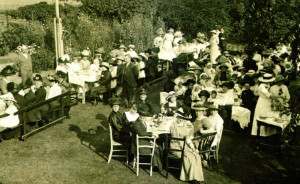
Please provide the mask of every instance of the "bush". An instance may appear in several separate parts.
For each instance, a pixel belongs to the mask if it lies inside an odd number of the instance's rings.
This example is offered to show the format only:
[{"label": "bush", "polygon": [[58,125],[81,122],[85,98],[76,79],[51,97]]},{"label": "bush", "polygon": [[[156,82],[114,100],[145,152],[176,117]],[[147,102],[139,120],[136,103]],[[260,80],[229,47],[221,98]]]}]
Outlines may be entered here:
[{"label": "bush", "polygon": [[32,55],[33,72],[38,72],[44,71],[55,68],[54,67],[55,59],[55,53],[51,52],[51,51],[44,48],[41,48],[35,51],[37,52]]}]

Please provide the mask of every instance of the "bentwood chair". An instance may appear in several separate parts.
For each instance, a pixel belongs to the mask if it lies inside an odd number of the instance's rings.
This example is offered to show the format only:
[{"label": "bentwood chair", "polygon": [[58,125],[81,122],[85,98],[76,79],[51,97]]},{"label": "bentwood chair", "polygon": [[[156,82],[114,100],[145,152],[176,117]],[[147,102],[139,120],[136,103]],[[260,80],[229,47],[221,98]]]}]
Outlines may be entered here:
[{"label": "bentwood chair", "polygon": [[[172,137],[169,135],[167,135],[166,141],[165,145],[166,143],[166,178],[168,178],[168,172],[169,168],[174,169],[181,169],[182,167],[184,157],[184,153],[186,142],[186,138]],[[182,142],[182,149],[179,149],[171,148],[170,145],[172,141],[175,141]],[[169,163],[170,160],[174,161],[179,160],[180,164],[179,163],[179,167],[171,166],[170,168]],[[172,153],[178,152],[180,153],[180,157],[177,156]],[[174,163],[173,161],[172,163]]]},{"label": "bentwood chair", "polygon": [[[108,163],[110,163],[112,157],[126,157],[126,164],[128,164],[128,150],[126,148],[124,149],[122,144],[118,142],[114,141],[113,136],[113,134],[111,124],[109,124],[110,134],[110,140],[111,146],[110,153],[108,159]],[[127,154],[123,155],[117,154],[118,155],[113,155],[113,152],[123,152]]]},{"label": "bentwood chair", "polygon": [[210,154],[213,152],[211,147],[214,140],[217,132],[212,132],[214,133],[201,134],[203,135],[194,138],[193,141],[196,142],[197,142],[198,146],[199,153],[201,156],[202,154],[204,158],[207,157],[209,165],[210,170],[211,168]]},{"label": "bentwood chair", "polygon": [[[135,155],[133,166],[133,168],[135,168],[135,164],[137,165],[137,169],[136,171],[137,177],[139,174],[139,169],[140,165],[149,165],[150,167],[150,176],[152,176],[153,165],[152,167],[154,153],[156,144],[156,139],[155,137],[143,136],[139,136],[137,133],[136,136],[136,144],[137,149]],[[150,162],[140,162],[140,158],[143,157],[150,157]],[[150,144],[140,144],[141,142],[141,140],[147,140],[148,143],[148,140]],[[151,151],[147,154],[146,154],[141,151],[143,149],[147,149]]]}]

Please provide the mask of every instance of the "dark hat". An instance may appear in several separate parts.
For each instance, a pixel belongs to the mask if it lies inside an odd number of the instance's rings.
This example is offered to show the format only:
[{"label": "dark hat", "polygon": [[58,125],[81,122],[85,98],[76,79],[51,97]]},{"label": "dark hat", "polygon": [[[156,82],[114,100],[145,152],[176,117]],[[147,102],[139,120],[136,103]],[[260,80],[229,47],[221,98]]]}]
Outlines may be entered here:
[{"label": "dark hat", "polygon": [[198,95],[199,97],[204,96],[206,96],[208,99],[210,97],[210,93],[206,90],[201,90],[199,94]]},{"label": "dark hat", "polygon": [[40,74],[36,74],[33,78],[33,81],[42,81],[42,78]]},{"label": "dark hat", "polygon": [[188,86],[190,83],[195,84],[195,80],[193,79],[189,79],[184,83],[181,85]]},{"label": "dark hat", "polygon": [[220,70],[222,67],[226,67],[224,68],[228,69],[228,66],[224,63],[223,63],[219,66]]},{"label": "dark hat", "polygon": [[16,74],[16,72],[12,66],[9,65],[7,66],[1,71],[1,75],[4,76],[8,76]]},{"label": "dark hat", "polygon": [[24,85],[25,90],[26,88],[30,88],[33,84],[32,80],[29,78],[25,81],[25,87]]},{"label": "dark hat", "polygon": [[57,73],[56,73],[59,78],[64,78],[68,75],[67,74],[61,71],[57,71]]},{"label": "dark hat", "polygon": [[7,90],[8,92],[12,92],[15,88],[15,86],[14,82],[9,82],[7,85]]},{"label": "dark hat", "polygon": [[192,106],[191,109],[198,111],[206,111],[207,109],[207,107],[202,104],[196,104]]},{"label": "dark hat", "polygon": [[111,106],[116,105],[120,105],[120,98],[110,98],[108,101]]}]

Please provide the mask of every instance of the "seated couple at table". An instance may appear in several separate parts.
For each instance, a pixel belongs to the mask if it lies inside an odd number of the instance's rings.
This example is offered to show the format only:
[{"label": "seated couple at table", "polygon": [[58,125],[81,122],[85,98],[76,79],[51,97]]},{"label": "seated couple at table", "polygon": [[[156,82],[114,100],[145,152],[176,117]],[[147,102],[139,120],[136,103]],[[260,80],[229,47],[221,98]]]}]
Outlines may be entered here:
[{"label": "seated couple at table", "polygon": [[[151,136],[149,137],[155,136],[151,132],[147,132],[147,127],[144,122],[140,120],[140,114],[139,116],[137,105],[133,104],[129,111],[128,111],[123,114],[119,111],[120,103],[120,99],[116,98],[109,99],[113,110],[109,116],[109,121],[112,126],[113,130],[113,134],[114,140],[121,142],[125,146],[129,149],[132,154],[136,152],[136,140],[135,135],[137,134],[140,136]],[[157,145],[154,152],[153,161],[153,166],[157,168],[159,172],[163,175],[165,175],[163,170],[162,161],[162,148]],[[141,140],[141,144],[147,144],[151,145],[152,143],[147,140]],[[142,149],[140,154],[148,154],[149,149]]]}]

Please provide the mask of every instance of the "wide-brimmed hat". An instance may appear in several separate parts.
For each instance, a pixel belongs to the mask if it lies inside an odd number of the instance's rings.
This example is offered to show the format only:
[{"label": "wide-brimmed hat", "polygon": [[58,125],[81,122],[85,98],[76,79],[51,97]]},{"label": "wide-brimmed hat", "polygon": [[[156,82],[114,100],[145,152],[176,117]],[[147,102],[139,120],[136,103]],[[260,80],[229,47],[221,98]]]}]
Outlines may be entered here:
[{"label": "wide-brimmed hat", "polygon": [[282,75],[278,75],[276,78],[275,82],[278,83],[278,82],[282,82],[286,80]]},{"label": "wide-brimmed hat", "polygon": [[8,76],[16,74],[16,72],[12,66],[9,65],[7,66],[1,71],[1,75],[4,76]]},{"label": "wide-brimmed hat", "polygon": [[9,95],[8,96],[4,96],[6,97],[1,99],[4,101],[11,101],[16,102],[16,101],[13,96]]},{"label": "wide-brimmed hat", "polygon": [[250,75],[251,76],[255,74],[256,73],[255,70],[249,70],[246,74],[246,75]]},{"label": "wide-brimmed hat", "polygon": [[206,111],[207,110],[207,106],[206,108],[203,104],[195,104],[190,108],[197,111]]},{"label": "wide-brimmed hat", "polygon": [[141,56],[146,62],[148,59],[148,58],[146,54],[144,53],[139,53],[138,56]]},{"label": "wide-brimmed hat", "polygon": [[83,50],[81,53],[82,56],[87,57],[91,54],[90,53],[88,50]]},{"label": "wide-brimmed hat", "polygon": [[220,70],[222,67],[223,67],[227,69],[229,68],[225,63],[221,63],[223,64],[219,65]]},{"label": "wide-brimmed hat", "polygon": [[198,33],[197,34],[197,38],[200,39],[198,38],[203,39],[205,38],[205,34],[200,32]]},{"label": "wide-brimmed hat", "polygon": [[33,81],[42,81],[42,78],[40,74],[36,74],[33,78]]},{"label": "wide-brimmed hat", "polygon": [[119,49],[126,49],[126,46],[123,44],[122,43],[119,47]]},{"label": "wide-brimmed hat", "polygon": [[209,32],[216,34],[218,32],[215,30],[213,30]]},{"label": "wide-brimmed hat", "polygon": [[200,74],[200,77],[198,78],[203,79],[207,79],[208,77],[209,76],[205,73]]},{"label": "wide-brimmed hat", "polygon": [[174,33],[174,37],[182,37],[184,35],[181,31],[177,31]]},{"label": "wide-brimmed hat", "polygon": [[190,83],[195,84],[195,80],[193,79],[188,79],[185,83],[181,84],[184,86],[188,86]]},{"label": "wide-brimmed hat", "polygon": [[265,73],[263,76],[258,78],[258,79],[260,82],[269,83],[275,81],[275,79],[272,74],[268,73]]},{"label": "wide-brimmed hat", "polygon": [[99,48],[95,50],[96,55],[99,54],[104,54],[105,52],[105,51],[103,47]]},{"label": "wide-brimmed hat", "polygon": [[115,98],[110,98],[108,101],[111,106],[116,105],[120,105],[121,104],[120,100],[121,102],[120,98],[117,98],[113,97]]},{"label": "wide-brimmed hat", "polygon": [[108,70],[109,68],[109,63],[105,62],[102,62],[100,66],[103,67],[103,66],[107,68]]},{"label": "wide-brimmed hat", "polygon": [[206,96],[208,99],[210,97],[210,93],[206,90],[201,90],[199,94],[198,95],[199,97],[204,96]]},{"label": "wide-brimmed hat", "polygon": [[130,48],[134,49],[136,47],[132,44],[131,44],[127,47]]},{"label": "wide-brimmed hat", "polygon": [[168,97],[167,95],[166,100],[168,100],[173,96],[177,96],[176,92],[175,91],[171,91],[170,93],[169,91]]}]

